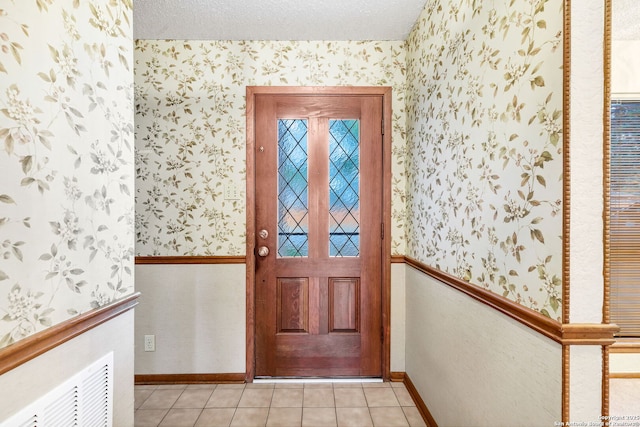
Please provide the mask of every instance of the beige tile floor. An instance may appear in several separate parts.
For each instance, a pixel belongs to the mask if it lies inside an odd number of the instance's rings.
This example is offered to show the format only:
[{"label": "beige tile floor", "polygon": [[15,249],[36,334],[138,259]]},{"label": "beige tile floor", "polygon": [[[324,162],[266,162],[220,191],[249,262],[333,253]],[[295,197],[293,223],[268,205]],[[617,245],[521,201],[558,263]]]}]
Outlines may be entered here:
[{"label": "beige tile floor", "polygon": [[135,427],[227,426],[236,427],[322,427],[326,426],[343,427],[353,426],[362,427],[403,427],[426,426],[405,386],[401,383],[304,383],[168,385],[155,386],[141,385],[135,386]]}]

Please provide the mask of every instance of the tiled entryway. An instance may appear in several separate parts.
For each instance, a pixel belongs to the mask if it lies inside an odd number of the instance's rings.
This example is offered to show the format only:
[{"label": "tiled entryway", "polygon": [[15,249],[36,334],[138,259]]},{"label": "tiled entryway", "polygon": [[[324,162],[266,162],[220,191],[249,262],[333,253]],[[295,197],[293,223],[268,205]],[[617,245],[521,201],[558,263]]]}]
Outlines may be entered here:
[{"label": "tiled entryway", "polygon": [[156,386],[142,385],[135,386],[135,427],[153,426],[166,427],[200,426],[213,427],[219,426],[234,427],[322,427],[326,426],[341,427],[353,426],[362,427],[412,427],[425,425],[411,397],[402,383],[302,383],[167,385]]}]

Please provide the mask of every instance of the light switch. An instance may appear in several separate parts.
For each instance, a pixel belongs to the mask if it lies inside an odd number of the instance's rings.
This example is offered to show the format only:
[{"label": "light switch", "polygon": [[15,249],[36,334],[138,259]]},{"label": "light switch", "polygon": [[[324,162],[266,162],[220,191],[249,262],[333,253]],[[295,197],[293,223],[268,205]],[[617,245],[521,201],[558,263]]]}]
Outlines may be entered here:
[{"label": "light switch", "polygon": [[238,193],[238,189],[236,184],[232,182],[227,182],[225,185],[224,192],[225,200],[236,200],[239,198]]}]

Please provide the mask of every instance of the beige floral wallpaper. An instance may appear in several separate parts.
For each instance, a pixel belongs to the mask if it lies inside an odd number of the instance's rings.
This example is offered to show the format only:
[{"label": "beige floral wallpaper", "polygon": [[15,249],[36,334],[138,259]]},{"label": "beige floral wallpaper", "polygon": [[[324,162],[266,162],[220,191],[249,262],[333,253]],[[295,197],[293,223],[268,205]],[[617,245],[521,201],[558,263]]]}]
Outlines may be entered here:
[{"label": "beige floral wallpaper", "polygon": [[0,195],[0,348],[20,339],[96,307],[102,306],[133,292],[134,209],[133,88],[132,4],[131,0],[6,0],[0,5]]},{"label": "beige floral wallpaper", "polygon": [[[136,183],[136,254],[143,256],[217,255],[243,255],[245,251],[245,217],[246,159],[245,102],[246,85],[284,85],[289,86],[376,85],[393,87],[393,252],[404,254],[405,129],[404,96],[406,82],[404,42],[206,41],[160,41],[138,40],[135,45]],[[238,197],[224,193],[234,186]]]},{"label": "beige floral wallpaper", "polygon": [[[136,254],[146,256],[197,255],[244,255],[245,246],[245,88],[249,85],[384,85],[394,87],[393,111],[392,253],[406,255],[485,288],[558,320],[561,312],[562,188],[562,0],[455,0],[429,0],[407,42],[136,41],[135,50],[136,176]],[[240,191],[231,197],[224,191],[234,187]]]},{"label": "beige floral wallpaper", "polygon": [[407,213],[407,255],[538,311],[558,320],[561,314],[562,194],[562,56],[563,2],[559,0],[462,0],[458,1],[434,0],[428,2],[408,40],[407,51]]}]

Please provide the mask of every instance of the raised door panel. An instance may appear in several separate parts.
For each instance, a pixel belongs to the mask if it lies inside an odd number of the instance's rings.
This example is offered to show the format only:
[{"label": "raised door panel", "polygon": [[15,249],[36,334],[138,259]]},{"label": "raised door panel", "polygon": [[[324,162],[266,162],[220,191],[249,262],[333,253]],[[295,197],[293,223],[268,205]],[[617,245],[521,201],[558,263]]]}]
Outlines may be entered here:
[{"label": "raised door panel", "polygon": [[359,331],[360,327],[360,280],[357,278],[329,278],[329,331],[333,333],[355,333]]},{"label": "raised door panel", "polygon": [[277,282],[277,317],[278,333],[309,333],[309,283],[308,278],[279,278]]}]

